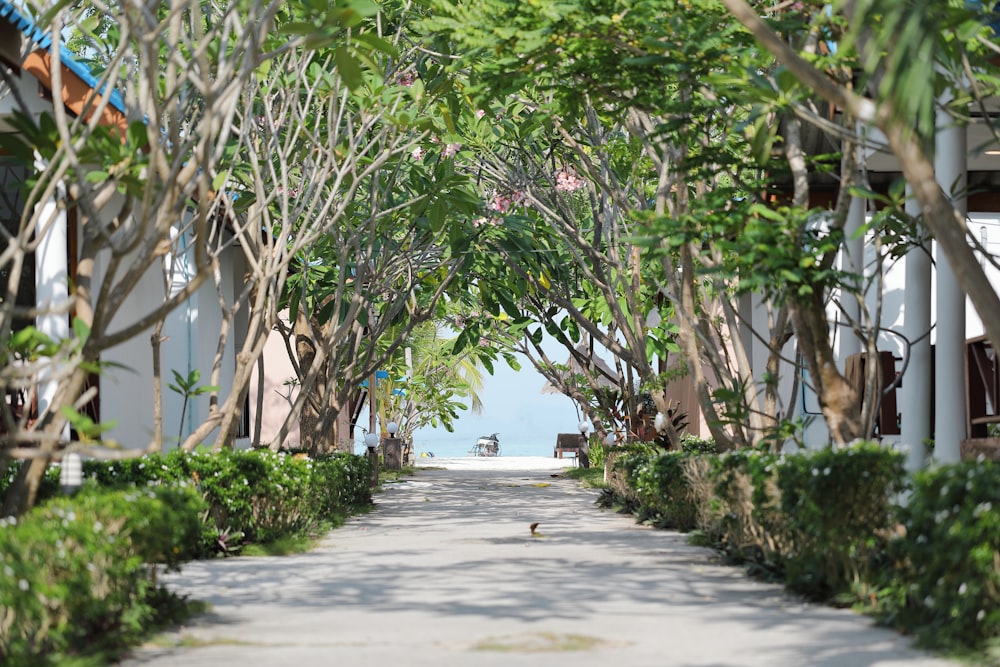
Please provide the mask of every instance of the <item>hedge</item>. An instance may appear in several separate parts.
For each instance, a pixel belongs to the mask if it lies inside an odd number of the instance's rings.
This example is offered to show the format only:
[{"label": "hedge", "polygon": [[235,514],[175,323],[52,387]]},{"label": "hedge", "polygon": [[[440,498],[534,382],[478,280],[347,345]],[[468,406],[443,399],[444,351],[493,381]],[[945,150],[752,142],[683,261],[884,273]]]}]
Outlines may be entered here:
[{"label": "hedge", "polygon": [[157,611],[166,592],[155,584],[154,563],[174,567],[196,555],[201,528],[200,515],[204,510],[204,503],[193,487],[163,487],[110,491],[90,487],[73,498],[58,498],[29,512],[18,520],[7,519],[0,540],[0,663],[14,667],[43,665],[62,656],[111,650],[126,645],[157,621]]}]

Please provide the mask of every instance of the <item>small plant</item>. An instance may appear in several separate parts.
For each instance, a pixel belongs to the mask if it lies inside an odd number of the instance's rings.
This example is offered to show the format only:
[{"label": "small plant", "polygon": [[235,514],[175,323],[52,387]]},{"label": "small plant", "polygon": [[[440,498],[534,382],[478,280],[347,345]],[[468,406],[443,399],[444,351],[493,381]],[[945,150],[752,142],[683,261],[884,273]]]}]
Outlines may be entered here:
[{"label": "small plant", "polygon": [[168,387],[177,394],[181,395],[183,399],[178,436],[178,441],[182,440],[183,434],[183,426],[189,401],[194,397],[208,393],[219,391],[220,387],[215,385],[197,386],[200,379],[200,371],[196,369],[190,370],[187,376],[183,376],[176,370],[172,371],[175,381],[174,383],[168,383]]},{"label": "small plant", "polygon": [[218,553],[223,556],[230,556],[238,554],[243,547],[243,541],[244,535],[242,531],[234,530],[213,528],[214,533],[213,538]]}]

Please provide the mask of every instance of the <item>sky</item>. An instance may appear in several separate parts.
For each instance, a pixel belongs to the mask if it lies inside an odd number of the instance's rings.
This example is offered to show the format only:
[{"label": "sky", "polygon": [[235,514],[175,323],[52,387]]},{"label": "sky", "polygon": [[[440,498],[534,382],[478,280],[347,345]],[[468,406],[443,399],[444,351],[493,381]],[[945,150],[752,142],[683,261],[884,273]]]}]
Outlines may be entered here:
[{"label": "sky", "polygon": [[[475,443],[478,437],[498,432],[503,455],[540,456],[551,456],[558,433],[576,433],[579,421],[573,402],[561,394],[542,394],[541,390],[547,381],[530,364],[521,358],[522,370],[513,372],[504,361],[498,361],[494,376],[484,375],[483,415],[474,415],[469,411],[462,412],[451,434],[443,428],[419,430],[414,437],[415,451],[431,451],[437,456],[463,456]],[[563,360],[569,354],[552,351],[553,359]]]}]

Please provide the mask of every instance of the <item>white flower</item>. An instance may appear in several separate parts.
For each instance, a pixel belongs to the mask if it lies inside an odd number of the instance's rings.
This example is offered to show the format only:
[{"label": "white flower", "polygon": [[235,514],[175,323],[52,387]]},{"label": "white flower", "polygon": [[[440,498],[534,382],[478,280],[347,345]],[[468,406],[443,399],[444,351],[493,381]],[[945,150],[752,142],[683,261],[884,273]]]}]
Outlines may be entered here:
[{"label": "white flower", "polygon": [[967,586],[965,582],[963,582],[960,586],[958,590],[959,595],[965,595],[967,591]]},{"label": "white flower", "polygon": [[985,610],[981,609],[977,612],[976,619],[978,621],[982,621],[985,617]]},{"label": "white flower", "polygon": [[18,582],[18,586],[21,591],[28,591],[30,587],[29,582],[25,579],[20,579]]}]

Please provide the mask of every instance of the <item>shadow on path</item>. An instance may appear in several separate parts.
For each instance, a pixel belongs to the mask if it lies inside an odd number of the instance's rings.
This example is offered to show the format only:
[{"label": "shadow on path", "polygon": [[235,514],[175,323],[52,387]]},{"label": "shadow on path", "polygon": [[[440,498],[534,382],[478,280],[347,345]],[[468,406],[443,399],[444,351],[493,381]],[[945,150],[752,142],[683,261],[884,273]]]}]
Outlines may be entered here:
[{"label": "shadow on path", "polygon": [[[423,470],[409,481],[390,485],[376,497],[377,509],[333,532],[311,553],[281,558],[241,558],[192,563],[170,580],[175,589],[211,604],[211,612],[167,638],[190,646],[140,649],[126,665],[156,667],[171,665],[424,665],[597,665],[702,666],[821,666],[902,665],[924,667],[949,664],[908,648],[907,640],[849,612],[805,604],[774,586],[751,581],[739,569],[717,565],[711,551],[687,545],[684,535],[637,526],[630,518],[595,508],[596,493],[551,472],[531,472]],[[528,527],[537,522],[538,537]]]}]

